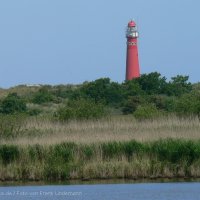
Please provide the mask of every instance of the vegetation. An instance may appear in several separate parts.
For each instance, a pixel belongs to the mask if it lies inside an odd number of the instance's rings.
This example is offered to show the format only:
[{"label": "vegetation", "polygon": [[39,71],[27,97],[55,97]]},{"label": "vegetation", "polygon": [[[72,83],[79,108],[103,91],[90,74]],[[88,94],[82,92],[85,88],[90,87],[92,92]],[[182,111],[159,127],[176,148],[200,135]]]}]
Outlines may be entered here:
[{"label": "vegetation", "polygon": [[106,115],[106,113],[105,109],[103,105],[99,103],[95,103],[94,101],[86,99],[76,99],[78,100],[68,101],[66,105],[59,108],[55,114],[55,115],[58,119],[59,120],[63,121],[67,120],[76,119],[82,120],[80,119],[97,119],[102,117]]},{"label": "vegetation", "polygon": [[25,116],[23,115],[2,115],[1,113],[0,118],[0,139],[4,138],[7,139],[11,139],[18,136],[22,134],[24,127],[25,120]]},{"label": "vegetation", "polygon": [[[26,113],[29,115],[47,115],[46,108],[53,108],[48,114],[55,116],[55,119],[65,120],[74,119],[85,119],[98,118],[104,116],[105,113],[111,112],[111,114],[119,113],[128,114],[132,114],[135,116],[140,116],[141,119],[144,113],[144,118],[152,117],[152,115],[146,115],[143,109],[151,108],[152,112],[156,111],[157,114],[164,114],[164,115],[173,113],[179,115],[190,116],[192,115],[199,116],[200,110],[200,92],[198,84],[192,84],[188,81],[189,77],[180,75],[173,77],[169,81],[158,72],[153,72],[148,74],[144,74],[139,78],[121,83],[113,82],[108,78],[103,78],[90,82],[85,82],[81,85],[63,85],[53,86],[47,85],[34,87],[22,86],[0,91],[0,112],[4,114]],[[30,108],[29,105],[33,105]]]},{"label": "vegetation", "polygon": [[8,89],[0,89],[0,180],[52,180],[108,178],[146,178],[169,177],[200,177],[200,125],[199,121],[200,113],[200,83],[190,84],[188,76],[177,76],[168,81],[157,72],[147,74],[144,74],[139,78],[121,83],[113,82],[108,78],[103,78],[90,82],[85,82],[80,85],[63,85],[53,86],[47,85],[27,86],[23,85]]},{"label": "vegetation", "polygon": [[169,138],[177,138],[195,140],[200,140],[200,125],[198,117],[184,118],[180,118],[172,115],[159,118],[153,118],[149,120],[136,120],[133,115],[125,116],[115,116],[98,119],[83,120],[55,121],[50,118],[49,119],[39,116],[26,118],[26,116],[17,117],[8,115],[1,118],[0,122],[1,126],[1,136],[0,145],[7,144],[32,145],[38,144],[45,145],[58,144],[64,141],[67,142],[82,143],[86,144],[113,141],[127,141],[131,140],[144,141],[152,141]]},{"label": "vegetation", "polygon": [[41,88],[40,88],[38,92],[35,93],[33,97],[32,102],[37,104],[41,104],[53,101],[53,96],[49,90],[48,91],[48,87],[43,87]]},{"label": "vegetation", "polygon": [[200,141],[191,141],[166,139],[152,142],[147,142],[143,143],[133,140],[125,142],[112,142],[92,144],[78,144],[65,142],[48,146],[37,145],[21,147],[17,145],[4,145],[0,146],[0,167],[1,180],[57,180],[80,179],[92,179],[125,178],[154,178],[163,177],[167,178],[180,177],[199,177],[200,173]]},{"label": "vegetation", "polygon": [[12,94],[8,94],[8,96],[2,100],[0,110],[1,113],[6,114],[12,114],[25,112],[27,110],[26,103],[23,99],[18,96],[17,93],[10,93]]},{"label": "vegetation", "polygon": [[140,120],[147,119],[151,119],[155,118],[162,117],[162,112],[158,110],[154,104],[149,104],[145,105],[142,105],[137,107],[136,111],[134,113],[135,118]]}]

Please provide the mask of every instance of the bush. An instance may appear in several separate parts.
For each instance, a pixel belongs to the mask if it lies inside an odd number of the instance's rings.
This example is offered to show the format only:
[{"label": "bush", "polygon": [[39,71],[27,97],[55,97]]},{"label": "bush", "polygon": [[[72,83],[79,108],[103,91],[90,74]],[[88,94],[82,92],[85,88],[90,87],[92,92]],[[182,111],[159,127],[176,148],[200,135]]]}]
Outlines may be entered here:
[{"label": "bush", "polygon": [[167,85],[165,89],[167,90],[165,92],[167,95],[180,96],[184,94],[188,93],[192,91],[192,85],[189,81],[188,83],[189,77],[190,76],[185,76],[177,75],[176,77],[172,77],[170,82]]},{"label": "bush", "polygon": [[124,105],[122,109],[123,114],[129,114],[135,112],[138,106],[143,104],[145,103],[145,99],[141,96],[130,96],[127,101]]},{"label": "bush", "polygon": [[181,97],[178,99],[176,104],[175,111],[180,115],[196,115],[200,116],[200,96],[197,92],[197,94],[186,94]]},{"label": "bush", "polygon": [[177,99],[178,99],[177,97],[162,95],[152,95],[148,97],[148,103],[155,105],[158,110],[160,110],[168,112],[175,112],[176,108]]},{"label": "bush", "polygon": [[162,116],[162,112],[157,109],[156,106],[155,106],[152,104],[148,104],[146,105],[138,106],[138,107],[134,113],[134,116],[135,118],[140,120],[145,119],[152,119]]},{"label": "bush", "polygon": [[103,78],[90,82],[86,82],[77,90],[73,92],[73,95],[71,95],[71,99],[78,99],[82,98],[87,99],[91,99],[95,101],[95,103],[102,103],[102,102],[107,105],[114,107],[118,107],[123,99],[123,95],[122,93],[123,91],[121,86],[119,83],[113,82],[108,78]]},{"label": "bush", "polygon": [[2,101],[1,106],[0,112],[4,114],[12,114],[26,112],[27,109],[25,101],[19,97],[16,93],[12,93],[10,94]]},{"label": "bush", "polygon": [[63,121],[73,119],[95,119],[100,118],[106,115],[106,113],[105,109],[103,105],[99,103],[95,103],[94,101],[90,100],[82,99],[78,99],[80,100],[72,100],[68,102],[66,106],[59,108],[55,115],[59,120]]},{"label": "bush", "polygon": [[41,88],[37,93],[36,92],[33,98],[32,102],[37,104],[41,104],[53,101],[53,96],[46,87]]},{"label": "bush", "polygon": [[153,73],[146,74],[142,74],[140,78],[137,79],[143,91],[145,91],[146,94],[163,94],[165,91],[166,86],[167,82],[166,83],[166,78],[161,76],[161,74],[157,72],[151,72]]}]

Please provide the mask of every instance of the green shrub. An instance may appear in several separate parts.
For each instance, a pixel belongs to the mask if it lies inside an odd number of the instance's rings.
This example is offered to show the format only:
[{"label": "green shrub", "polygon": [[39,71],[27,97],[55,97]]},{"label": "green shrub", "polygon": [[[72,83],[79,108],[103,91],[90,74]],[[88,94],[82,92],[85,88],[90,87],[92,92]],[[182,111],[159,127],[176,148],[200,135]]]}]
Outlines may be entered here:
[{"label": "green shrub", "polygon": [[135,118],[140,120],[145,119],[152,119],[162,116],[162,112],[157,109],[153,104],[145,104],[147,105],[142,105],[137,107],[136,111],[134,112],[134,116]]},{"label": "green shrub", "polygon": [[135,112],[138,106],[144,104],[145,102],[145,101],[144,97],[140,96],[130,96],[126,102],[125,103],[122,109],[123,114],[129,114]]},{"label": "green shrub", "polygon": [[184,94],[190,93],[192,90],[192,85],[189,81],[188,83],[189,77],[190,76],[186,76],[178,75],[176,77],[172,77],[170,82],[168,83],[167,83],[165,94],[175,96],[180,96]]},{"label": "green shrub", "polygon": [[12,93],[10,94],[4,99],[3,100],[1,103],[1,105],[0,112],[4,114],[10,114],[26,112],[27,109],[25,101],[19,97],[16,93]]},{"label": "green shrub", "polygon": [[120,84],[115,82],[110,82],[112,81],[108,78],[102,78],[91,82],[87,82],[82,85],[79,90],[75,92],[72,96],[73,99],[78,98],[91,99],[95,101],[96,103],[103,102],[107,105],[114,106],[114,107],[119,105],[123,98],[122,92],[122,88]]},{"label": "green shrub", "polygon": [[153,73],[146,74],[142,74],[137,80],[139,83],[143,91],[145,91],[146,94],[163,94],[165,91],[166,86],[167,82],[166,83],[166,78],[161,76],[161,74],[157,72],[151,72]]},{"label": "green shrub", "polygon": [[197,94],[189,93],[191,94],[186,94],[182,96],[177,100],[175,110],[178,114],[183,116],[188,115],[196,115],[200,116],[200,96],[197,92]]},{"label": "green shrub", "polygon": [[53,96],[46,87],[41,88],[38,92],[35,93],[35,94],[32,101],[33,103],[40,104],[47,103],[53,101],[54,97]]},{"label": "green shrub", "polygon": [[54,86],[54,90],[52,91],[53,95],[59,98],[68,98],[73,94],[75,89],[73,88],[77,86],[72,85],[68,84],[70,85],[60,85]]},{"label": "green shrub", "polygon": [[94,101],[85,99],[81,99],[77,100],[72,100],[68,102],[66,106],[59,108],[55,114],[56,117],[60,120],[65,121],[63,120],[78,119],[95,119],[100,118],[106,115],[106,111],[103,105],[99,103],[95,103]]}]

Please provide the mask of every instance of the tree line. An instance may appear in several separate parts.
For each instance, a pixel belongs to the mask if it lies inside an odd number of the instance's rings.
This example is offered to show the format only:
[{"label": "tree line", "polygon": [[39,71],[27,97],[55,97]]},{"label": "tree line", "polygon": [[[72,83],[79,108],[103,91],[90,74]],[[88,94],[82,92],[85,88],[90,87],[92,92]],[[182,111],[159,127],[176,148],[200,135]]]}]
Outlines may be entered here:
[{"label": "tree line", "polygon": [[[168,115],[173,113],[182,117],[189,116],[200,116],[200,88],[198,83],[192,85],[189,81],[189,76],[178,75],[168,80],[158,72],[153,72],[148,74],[142,74],[140,78],[135,79],[121,83],[111,81],[109,78],[102,78],[89,82],[85,82],[80,85],[60,85],[54,86],[46,85],[39,88],[36,92],[28,93],[24,95],[20,95],[16,93],[11,93],[0,100],[0,113],[4,115],[19,113],[25,113],[29,115],[43,115],[42,106],[47,104],[51,105],[56,104],[60,106],[52,113],[52,116],[59,120],[82,119],[99,118],[107,115],[122,114],[126,115],[130,114],[139,119],[152,118]],[[29,108],[29,104],[39,105],[38,109],[33,109]]]}]

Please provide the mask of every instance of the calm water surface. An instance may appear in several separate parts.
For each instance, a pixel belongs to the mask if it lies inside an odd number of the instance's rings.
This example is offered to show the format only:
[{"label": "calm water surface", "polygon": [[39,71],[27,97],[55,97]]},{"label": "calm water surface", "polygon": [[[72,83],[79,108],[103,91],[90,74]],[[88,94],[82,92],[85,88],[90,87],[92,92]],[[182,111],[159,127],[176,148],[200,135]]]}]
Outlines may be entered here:
[{"label": "calm water surface", "polygon": [[200,200],[200,183],[189,182],[191,183],[148,183],[126,184],[108,184],[86,185],[71,185],[31,186],[22,186],[0,187],[0,200],[23,200],[27,199],[32,200],[32,199],[41,200],[60,200],[64,199],[71,200],[173,200]]}]

